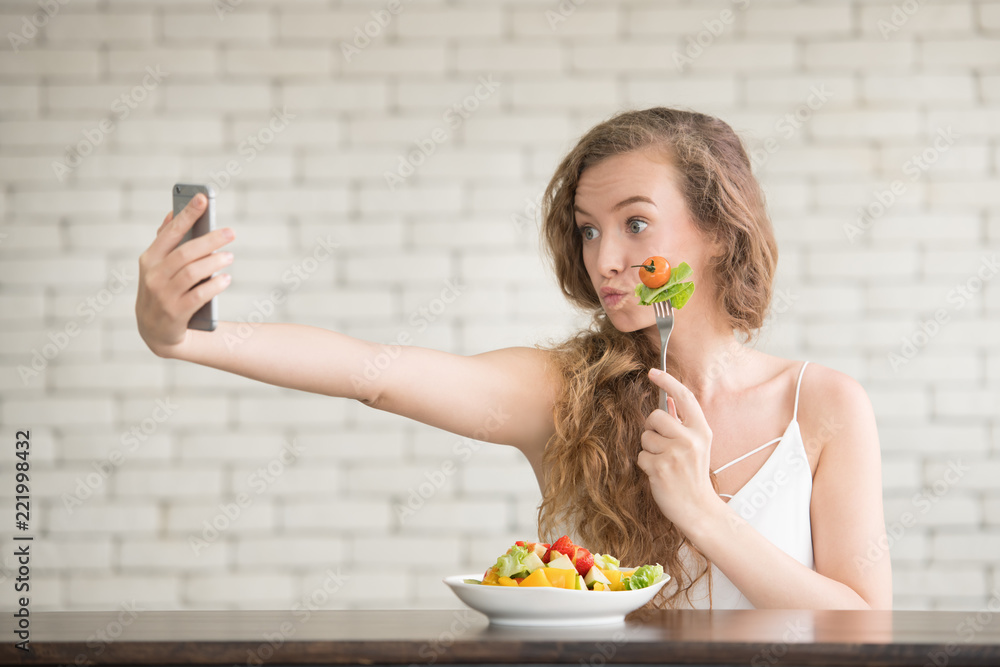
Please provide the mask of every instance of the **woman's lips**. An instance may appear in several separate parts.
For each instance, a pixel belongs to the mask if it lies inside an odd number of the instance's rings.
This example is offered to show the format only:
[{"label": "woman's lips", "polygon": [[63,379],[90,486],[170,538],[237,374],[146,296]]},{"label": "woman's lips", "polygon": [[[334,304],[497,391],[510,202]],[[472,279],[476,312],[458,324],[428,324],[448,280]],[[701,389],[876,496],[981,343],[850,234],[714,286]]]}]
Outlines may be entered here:
[{"label": "woman's lips", "polygon": [[606,307],[610,307],[619,304],[627,294],[627,292],[620,290],[606,287],[601,289],[601,297]]}]

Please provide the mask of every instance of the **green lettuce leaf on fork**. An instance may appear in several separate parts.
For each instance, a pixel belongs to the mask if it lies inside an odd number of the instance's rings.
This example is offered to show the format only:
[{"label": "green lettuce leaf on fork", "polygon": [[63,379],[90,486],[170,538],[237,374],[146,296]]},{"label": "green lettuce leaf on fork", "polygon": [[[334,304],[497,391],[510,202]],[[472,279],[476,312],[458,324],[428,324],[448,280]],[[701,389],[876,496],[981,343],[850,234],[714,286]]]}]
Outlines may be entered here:
[{"label": "green lettuce leaf on fork", "polygon": [[682,308],[694,292],[694,282],[685,280],[692,275],[693,270],[685,261],[672,268],[670,278],[667,283],[656,289],[650,288],[640,282],[635,289],[635,294],[639,299],[639,305],[651,305],[656,302],[664,302],[670,300],[673,308]]}]

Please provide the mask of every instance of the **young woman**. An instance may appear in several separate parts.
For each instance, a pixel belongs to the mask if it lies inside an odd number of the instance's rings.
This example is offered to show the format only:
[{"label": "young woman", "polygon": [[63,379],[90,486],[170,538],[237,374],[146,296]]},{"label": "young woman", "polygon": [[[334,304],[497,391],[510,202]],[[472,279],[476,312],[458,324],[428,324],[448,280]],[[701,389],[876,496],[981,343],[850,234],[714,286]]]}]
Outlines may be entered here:
[{"label": "young woman", "polygon": [[[767,355],[745,344],[763,324],[771,298],[777,250],[761,193],[740,140],[726,123],[707,115],[662,108],[623,112],[591,129],[559,166],[544,195],[542,232],[562,290],[572,303],[593,312],[593,326],[555,347],[511,347],[468,357],[408,346],[376,378],[359,384],[367,362],[386,352],[385,346],[310,326],[264,323],[239,346],[226,346],[224,337],[235,334],[235,323],[222,322],[212,333],[186,329],[191,314],[230,283],[224,273],[193,289],[193,285],[232,262],[231,253],[214,252],[235,238],[229,227],[176,247],[206,205],[200,195],[175,219],[169,213],[142,257],[136,311],[140,335],[157,356],[194,362],[283,387],[348,398],[462,435],[518,448],[531,463],[544,497],[539,510],[539,536],[550,541],[564,532],[591,550],[616,554],[626,563],[660,562],[673,579],[656,603],[675,607],[890,608],[891,576],[883,519],[878,435],[870,400],[856,380],[829,368]],[[676,315],[664,373],[658,370],[660,341],[652,308],[636,303],[637,265],[654,254],[692,266],[696,292]],[[667,412],[657,409],[660,390],[669,395]]]}]

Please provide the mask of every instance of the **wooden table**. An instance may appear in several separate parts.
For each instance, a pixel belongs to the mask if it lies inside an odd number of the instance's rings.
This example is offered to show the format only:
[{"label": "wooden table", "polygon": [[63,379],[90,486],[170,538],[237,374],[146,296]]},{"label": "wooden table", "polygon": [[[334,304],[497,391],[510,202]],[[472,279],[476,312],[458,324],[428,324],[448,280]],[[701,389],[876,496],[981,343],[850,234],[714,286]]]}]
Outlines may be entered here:
[{"label": "wooden table", "polygon": [[139,611],[31,613],[30,621],[30,654],[15,648],[15,623],[10,611],[0,616],[0,664],[179,664],[230,665],[265,664],[453,664],[558,663],[596,667],[610,663],[749,665],[909,665],[943,667],[1000,664],[1000,613],[980,612],[734,610],[722,611],[655,611],[630,616],[626,623],[582,628],[516,628],[490,625],[482,614],[462,610],[391,611]]}]

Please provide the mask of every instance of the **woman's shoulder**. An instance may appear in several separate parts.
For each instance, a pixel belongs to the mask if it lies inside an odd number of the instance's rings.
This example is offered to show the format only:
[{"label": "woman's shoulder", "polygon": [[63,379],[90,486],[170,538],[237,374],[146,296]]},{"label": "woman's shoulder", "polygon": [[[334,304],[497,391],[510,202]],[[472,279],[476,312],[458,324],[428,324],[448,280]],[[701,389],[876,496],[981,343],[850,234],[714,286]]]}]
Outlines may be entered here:
[{"label": "woman's shoulder", "polygon": [[[870,435],[875,432],[874,415],[872,404],[864,387],[859,381],[847,373],[810,361],[802,372],[797,415],[803,440],[812,460],[817,464],[822,453],[830,446],[864,446],[873,439],[867,437],[855,437],[864,432]],[[792,362],[797,376],[803,362]]]}]

